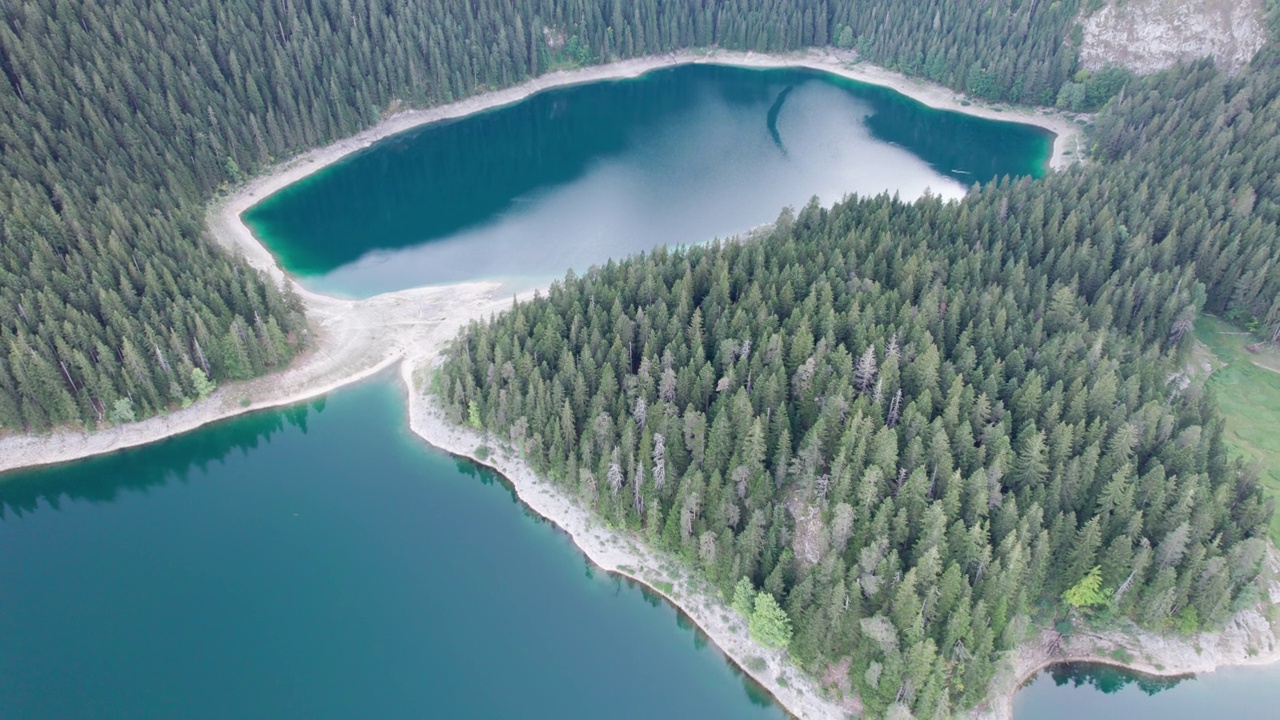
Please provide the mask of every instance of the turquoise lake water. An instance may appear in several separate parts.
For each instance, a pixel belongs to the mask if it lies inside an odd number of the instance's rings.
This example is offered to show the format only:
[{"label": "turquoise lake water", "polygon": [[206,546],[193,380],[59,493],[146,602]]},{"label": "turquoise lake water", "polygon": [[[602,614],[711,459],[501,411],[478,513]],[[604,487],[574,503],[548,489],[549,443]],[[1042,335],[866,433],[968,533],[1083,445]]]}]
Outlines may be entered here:
[{"label": "turquoise lake water", "polygon": [[427,446],[405,429],[403,400],[393,382],[380,379],[306,405],[243,417],[136,450],[8,477],[0,486],[0,718],[128,718],[783,718],[783,714],[665,601],[593,568],[562,531],[529,513],[494,476]]},{"label": "turquoise lake water", "polygon": [[1180,720],[1268,720],[1280,717],[1280,666],[1234,667],[1183,679],[1149,678],[1106,667],[1076,664],[1058,667],[1042,672],[1015,696],[1014,709],[1015,720]]},{"label": "turquoise lake water", "polygon": [[[563,533],[529,513],[493,475],[425,446],[405,428],[403,402],[393,382],[382,378],[295,408],[254,414],[137,450],[0,478],[0,718],[781,718],[784,714],[667,604],[633,585],[594,570]],[[662,243],[693,243],[746,230],[815,195],[827,203],[849,192],[959,195],[972,183],[1007,174],[1040,175],[1050,152],[1051,135],[1034,128],[933,111],[890,91],[807,71],[687,66],[628,80],[556,89],[473,117],[427,126],[387,139],[263,201],[244,217],[287,268],[315,289],[358,296],[413,286],[489,277],[534,283]],[[1280,668],[1233,668],[1172,684],[1084,666],[1042,673],[1015,698],[1017,720],[1280,717]]]},{"label": "turquoise lake water", "polygon": [[1052,149],[1052,134],[1034,127],[933,110],[892,91],[805,69],[760,70],[708,65],[690,65],[655,71],[637,78],[550,89],[515,104],[459,119],[428,125],[387,138],[268,197],[245,213],[244,220],[286,268],[314,290],[353,296],[489,277],[536,284],[659,245],[688,244],[729,236],[775,220],[783,206],[801,207],[814,195],[827,205],[849,193],[895,192],[912,199],[927,191],[955,198],[973,184],[1004,175],[1042,175]]}]

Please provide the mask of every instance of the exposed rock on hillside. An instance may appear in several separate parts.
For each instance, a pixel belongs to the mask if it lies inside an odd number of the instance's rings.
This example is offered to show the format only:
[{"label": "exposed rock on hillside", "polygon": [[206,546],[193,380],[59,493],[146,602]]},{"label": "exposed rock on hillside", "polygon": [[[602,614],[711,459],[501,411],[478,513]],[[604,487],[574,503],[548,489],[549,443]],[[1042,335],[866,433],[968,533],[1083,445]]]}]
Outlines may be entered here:
[{"label": "exposed rock on hillside", "polygon": [[1084,21],[1084,39],[1080,57],[1084,68],[1095,69],[1109,64],[1125,66],[1139,73],[1149,73],[1171,66],[1178,61],[1213,56],[1220,67],[1233,72],[1246,64],[1265,40],[1263,0],[1110,0],[1107,5]]}]

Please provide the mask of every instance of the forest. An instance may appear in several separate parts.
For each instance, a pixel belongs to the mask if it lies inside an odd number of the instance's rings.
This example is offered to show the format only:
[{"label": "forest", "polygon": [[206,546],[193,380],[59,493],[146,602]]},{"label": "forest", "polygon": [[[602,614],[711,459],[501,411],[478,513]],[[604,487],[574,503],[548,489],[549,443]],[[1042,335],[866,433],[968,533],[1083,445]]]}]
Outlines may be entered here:
[{"label": "forest", "polygon": [[1261,599],[1255,584],[1273,508],[1253,469],[1232,458],[1223,443],[1223,419],[1212,396],[1187,383],[1181,373],[1196,316],[1207,311],[1271,333],[1280,332],[1280,53],[1272,42],[1239,77],[1227,77],[1206,60],[1126,84],[1097,117],[1092,162],[1039,180],[1007,179],[976,189],[957,203],[877,197],[784,211],[767,237],[651,253],[569,276],[543,296],[466,330],[433,381],[454,421],[479,426],[615,526],[638,533],[697,569],[738,605],[758,588],[784,609],[792,628],[789,652],[818,674],[848,658],[853,685],[872,717],[906,708],[917,717],[946,717],[983,699],[1000,653],[1017,646],[1030,626],[1081,617],[1067,606],[1097,605],[1093,619],[1181,633],[1220,626],[1234,611]]},{"label": "forest", "polygon": [[1077,4],[1069,0],[1041,8],[1032,0],[900,3],[889,0],[607,0],[419,0],[397,4],[358,0],[196,0],[176,4],[153,0],[21,0],[0,5],[0,295],[0,430],[38,430],[63,424],[103,425],[141,418],[200,398],[199,375],[211,382],[248,378],[284,366],[309,340],[301,304],[239,260],[213,248],[204,236],[204,208],[213,195],[284,158],[363,129],[398,107],[440,104],[526,79],[554,68],[709,45],[771,52],[831,44],[856,49],[872,60],[989,98],[1051,103],[1073,76],[1075,52],[1068,28]]},{"label": "forest", "polygon": [[564,279],[544,296],[463,334],[433,383],[455,420],[483,427],[610,521],[684,558],[725,592],[784,610],[791,655],[813,670],[850,659],[850,677],[871,714],[907,707],[920,717],[939,717],[982,700],[998,654],[1020,642],[1028,625],[1066,616],[1063,597],[1095,577],[1104,616],[1184,631],[1214,626],[1252,599],[1271,509],[1252,470],[1229,458],[1215,401],[1178,378],[1195,316],[1209,311],[1258,330],[1280,331],[1280,60],[1274,41],[1234,78],[1203,61],[1147,78],[1076,72],[1080,2],[1025,0],[485,0],[379,3],[368,0],[18,0],[0,6],[0,432],[127,422],[197,400],[214,385],[282,368],[310,342],[301,301],[207,239],[203,216],[211,198],[280,160],[367,127],[400,107],[442,104],[559,68],[698,46],[777,52],[828,44],[986,100],[1098,107],[1090,163],[1037,181],[1004,178],[955,203],[875,197],[784,211],[768,237],[644,255]]}]

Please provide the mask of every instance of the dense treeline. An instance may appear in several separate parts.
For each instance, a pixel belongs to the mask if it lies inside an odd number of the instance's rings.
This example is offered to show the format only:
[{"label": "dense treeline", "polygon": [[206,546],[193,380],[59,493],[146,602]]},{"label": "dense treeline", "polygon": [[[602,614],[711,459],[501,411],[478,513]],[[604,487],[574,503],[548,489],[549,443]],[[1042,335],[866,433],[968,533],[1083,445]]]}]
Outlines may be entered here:
[{"label": "dense treeline", "polygon": [[539,74],[556,64],[593,62],[701,45],[773,51],[833,43],[856,45],[870,57],[988,97],[1051,101],[1073,68],[1074,49],[1062,41],[1072,1],[1037,7],[1037,2],[959,3],[910,9],[889,0],[748,0],[679,2],[654,0],[492,0],[379,3],[368,0],[194,0],[177,4],[149,0],[29,0],[0,5],[0,296],[0,428],[41,427],[75,421],[94,423],[145,415],[198,396],[192,369],[218,380],[248,377],[287,363],[306,338],[301,308],[238,260],[224,257],[202,244],[202,204],[218,189],[281,158],[364,128],[395,104],[434,105]]},{"label": "dense treeline", "polygon": [[815,669],[851,656],[851,678],[873,716],[900,702],[924,718],[971,705],[985,693],[997,654],[1021,641],[1028,621],[1062,612],[1064,594],[1097,571],[1105,611],[1156,629],[1213,627],[1252,598],[1271,508],[1252,471],[1227,458],[1217,406],[1179,378],[1178,367],[1197,313],[1207,310],[1280,332],[1280,53],[1270,46],[1245,74],[1229,79],[1204,62],[1130,84],[1098,119],[1096,163],[1039,180],[1004,181],[948,205],[930,197],[908,205],[882,196],[784,214],[771,237],[628,259],[553,286],[550,294],[464,333],[434,385],[455,418],[487,429],[610,520],[683,557],[733,597],[742,576],[779,602],[795,627],[790,651]]},{"label": "dense treeline", "polygon": [[929,0],[906,2],[883,1],[845,3],[837,13],[833,41],[839,47],[855,47],[863,56],[885,66],[944,84],[983,99],[1053,106],[1063,85],[1074,79],[1081,36],[1073,27],[1082,6],[1077,0],[1046,2],[1035,0]]},{"label": "dense treeline", "polygon": [[[1038,600],[1056,597],[1098,565],[1120,611],[1148,624],[1222,622],[1257,571],[1269,510],[1252,475],[1226,460],[1219,419],[1206,399],[1170,390],[1168,380],[1181,317],[1204,300],[1193,273],[1110,227],[1103,179],[1096,173],[990,189],[955,206],[931,199],[908,205],[885,198],[849,201],[827,211],[810,206],[763,241],[654,253],[565,281],[550,293],[466,334],[437,381],[456,418],[481,424],[525,452],[538,468],[619,526],[632,528],[699,567],[728,594],[744,574],[783,604],[796,630],[790,650],[808,665],[854,656],[853,679],[872,712],[901,700],[925,717],[981,699],[998,653],[1019,641]],[[1093,203],[1101,212],[1072,210]]]},{"label": "dense treeline", "polygon": [[1230,79],[1205,62],[1150,78],[1117,97],[1096,123],[1096,152],[1111,174],[1132,193],[1133,213],[1148,212],[1151,227],[1143,242],[1155,243],[1173,261],[1194,263],[1198,277],[1207,287],[1207,309],[1273,337],[1280,332],[1280,45],[1273,43],[1263,49],[1248,72]]},{"label": "dense treeline", "polygon": [[215,78],[222,76],[197,23],[180,33],[183,10],[162,5],[104,7],[93,2],[6,3],[0,10],[0,188],[0,428],[41,428],[69,422],[123,422],[198,398],[209,390],[201,380],[246,378],[286,364],[307,339],[300,304],[239,261],[207,247],[201,239],[204,201],[235,167],[233,126],[246,118],[228,112]]},{"label": "dense treeline", "polygon": [[[521,447],[538,467],[614,521],[689,559],[730,594],[743,577],[781,604],[794,625],[793,653],[812,666],[852,656],[852,678],[873,713],[900,702],[929,717],[981,698],[997,653],[1019,641],[1024,624],[1097,566],[1115,611],[1152,626],[1219,623],[1245,596],[1263,549],[1259,536],[1269,514],[1252,476],[1227,459],[1213,402],[1168,382],[1195,313],[1203,309],[1280,329],[1280,56],[1270,47],[1247,73],[1231,80],[1202,64],[1129,85],[1098,120],[1097,163],[1085,170],[988,187],[955,204],[864,199],[785,216],[771,238],[652,255],[597,270],[466,334],[437,379],[452,412]],[[112,0],[28,0],[0,6],[0,428],[122,421],[202,395],[202,377],[241,379],[287,363],[307,338],[299,301],[202,239],[202,204],[219,189],[283,157],[373,124],[389,107],[447,102],[561,66],[708,45],[772,52],[828,43],[988,99],[1091,106],[1128,78],[1075,76],[1077,2],[834,0],[420,0],[403,4],[352,0]]]}]

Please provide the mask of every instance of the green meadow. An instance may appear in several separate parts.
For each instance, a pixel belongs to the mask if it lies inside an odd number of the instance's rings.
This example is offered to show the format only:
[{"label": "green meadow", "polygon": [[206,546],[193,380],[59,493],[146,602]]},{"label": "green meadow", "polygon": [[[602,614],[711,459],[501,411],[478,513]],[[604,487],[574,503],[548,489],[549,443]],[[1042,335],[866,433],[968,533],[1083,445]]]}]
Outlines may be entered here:
[{"label": "green meadow", "polygon": [[[1205,383],[1216,395],[1226,419],[1226,436],[1229,444],[1246,459],[1260,463],[1262,481],[1271,495],[1280,501],[1280,354],[1274,346],[1261,345],[1260,352],[1250,352],[1246,346],[1257,341],[1256,337],[1216,318],[1205,316],[1196,323],[1195,336],[1207,351],[1207,355],[1198,348],[1193,361],[1201,372],[1205,362],[1211,363],[1213,370]],[[1280,512],[1271,522],[1271,537],[1280,545]]]}]

